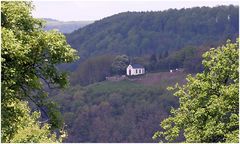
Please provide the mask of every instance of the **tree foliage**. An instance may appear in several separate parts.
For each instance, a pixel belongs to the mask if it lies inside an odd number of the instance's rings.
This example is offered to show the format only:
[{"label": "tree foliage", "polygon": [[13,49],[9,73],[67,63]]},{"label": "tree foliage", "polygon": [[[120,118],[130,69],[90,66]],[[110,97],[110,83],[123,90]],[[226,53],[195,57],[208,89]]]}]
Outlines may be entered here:
[{"label": "tree foliage", "polygon": [[3,129],[2,137],[5,142],[14,143],[30,143],[28,142],[34,143],[38,143],[45,142],[50,143],[57,142],[61,142],[64,137],[66,136],[66,132],[62,131],[61,132],[61,137],[57,138],[56,134],[51,132],[50,124],[46,124],[38,122],[38,121],[40,117],[40,113],[36,111],[32,113],[29,107],[27,102],[20,101],[16,99],[12,104],[13,106],[14,104],[14,109],[21,115],[16,118],[15,117],[15,122],[8,126],[9,130],[13,127],[15,128],[14,131],[14,135],[12,132],[10,138],[7,132],[6,134],[5,127]]},{"label": "tree foliage", "polygon": [[162,54],[163,53],[159,53],[158,55],[158,59],[157,56],[155,54],[151,55],[152,56],[148,59],[145,59],[145,61],[148,61],[148,64],[145,64],[146,69],[151,72],[158,71],[169,71],[170,69],[183,68],[185,72],[192,73],[202,72],[203,68],[201,61],[202,61],[202,54],[211,48],[208,46],[203,46],[193,47],[189,46],[187,47],[181,48],[180,50],[172,52],[170,54],[165,57],[164,56],[166,52]]},{"label": "tree foliage", "polygon": [[74,72],[72,72],[70,79],[71,80],[71,84],[74,85],[79,84],[84,86],[90,84],[101,81],[105,80],[106,76],[109,76],[111,72],[111,65],[114,59],[114,57],[110,55],[104,55],[100,56],[92,57],[83,62],[80,62],[77,68]]},{"label": "tree foliage", "polygon": [[[59,121],[55,121],[52,117],[58,117],[58,113],[50,111],[47,107],[55,108],[49,105],[53,102],[47,102],[47,94],[44,88],[46,85],[50,88],[60,87],[61,88],[66,87],[67,83],[67,74],[58,70],[57,64],[71,62],[77,58],[75,50],[68,45],[63,35],[56,31],[52,31],[46,32],[42,30],[43,26],[43,21],[36,19],[31,16],[31,11],[33,7],[31,2],[1,2],[1,15],[3,18],[1,24],[2,29],[1,30],[2,41],[1,46],[1,66],[2,64],[1,78],[2,82],[1,87],[1,124],[2,128],[1,130],[2,134],[1,136],[2,142],[45,142],[56,141],[55,135],[51,133],[50,129],[54,129],[60,126]],[[49,118],[49,124],[44,124],[40,125],[37,121],[39,118],[39,112],[31,112],[29,106],[25,101],[29,101],[36,104],[42,114],[44,113]],[[32,129],[31,133],[28,132]]]},{"label": "tree foliage", "polygon": [[63,113],[68,131],[68,136],[63,142],[111,142],[155,142],[152,139],[152,135],[157,129],[159,120],[166,118],[169,113],[171,106],[177,107],[177,99],[169,93],[167,93],[164,89],[157,86],[148,86],[128,81],[123,81],[115,82],[105,81],[89,85],[86,87],[82,87],[78,85],[73,86],[64,92],[60,93],[61,92],[52,93],[54,100],[61,104]]},{"label": "tree foliage", "polygon": [[126,73],[126,69],[130,62],[129,63],[129,59],[127,55],[120,55],[116,56],[112,64],[111,65],[111,69],[113,74],[117,74],[121,75],[119,74],[124,74]]},{"label": "tree foliage", "polygon": [[[224,43],[228,37],[233,40],[238,36],[239,30],[239,10],[238,6],[229,5],[231,6],[220,6],[211,8],[209,7],[198,7],[183,9],[170,9],[165,11],[153,12],[126,12],[114,15],[95,22],[94,23],[68,34],[67,37],[69,44],[79,50],[80,56],[84,59],[93,56],[100,55],[104,53],[119,54],[125,54],[130,57],[135,56],[152,55],[150,54],[162,52],[165,57],[173,51],[176,51],[177,49],[189,46],[197,46],[208,43],[209,44]],[[229,14],[231,18],[228,20]]]},{"label": "tree foliage", "polygon": [[227,44],[216,49],[213,48],[203,55],[204,60],[202,62],[205,68],[203,72],[198,74],[193,78],[190,74],[187,78],[187,84],[181,87],[176,84],[175,91],[176,89],[175,95],[179,97],[180,107],[177,109],[171,109],[171,116],[160,123],[164,131],[159,131],[155,133],[154,138],[159,138],[162,140],[173,141],[178,137],[181,130],[182,130],[187,142],[232,142],[236,143],[239,142],[239,78],[239,74],[238,70],[239,66],[239,55],[238,51],[239,45],[239,41],[232,43],[228,40]]}]

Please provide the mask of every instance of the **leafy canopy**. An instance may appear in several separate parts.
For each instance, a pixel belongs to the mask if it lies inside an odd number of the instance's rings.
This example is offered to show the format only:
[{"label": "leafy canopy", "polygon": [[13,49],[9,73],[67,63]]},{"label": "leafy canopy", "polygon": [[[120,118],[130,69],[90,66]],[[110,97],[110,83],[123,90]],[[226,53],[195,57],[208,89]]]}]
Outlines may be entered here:
[{"label": "leafy canopy", "polygon": [[238,70],[239,66],[239,52],[238,54],[239,41],[232,43],[229,40],[226,45],[216,49],[212,48],[203,55],[204,60],[202,62],[205,68],[204,72],[198,74],[193,78],[190,74],[187,78],[187,84],[181,87],[178,85],[171,89],[175,89],[176,91],[174,95],[179,97],[180,108],[176,109],[172,109],[171,114],[168,118],[161,122],[161,126],[165,130],[156,132],[153,138],[159,138],[162,140],[173,141],[178,137],[181,130],[182,130],[186,140],[186,142],[239,142],[239,102],[239,74]]},{"label": "leafy canopy", "polygon": [[[86,59],[93,56],[102,55],[103,53],[114,54],[126,54],[130,57],[137,56],[143,56],[161,53],[163,57],[167,57],[180,48],[191,46],[196,46],[198,47],[204,44],[213,45],[224,42],[226,38],[235,39],[239,33],[239,6],[229,5],[231,6],[203,7],[185,8],[177,10],[178,9],[169,9],[165,11],[153,12],[124,12],[108,17],[86,26],[67,35],[67,37],[69,44],[78,50],[81,56],[81,59]],[[230,20],[227,19],[230,14]]]},{"label": "leafy canopy", "polygon": [[117,56],[116,56],[111,66],[112,72],[112,73],[117,74],[125,74],[126,69],[129,63],[129,59],[127,55],[119,55]]},{"label": "leafy canopy", "polygon": [[[56,135],[51,133],[50,129],[52,130],[60,127],[62,123],[59,119],[59,112],[57,112],[54,103],[46,100],[47,96],[47,92],[43,88],[47,85],[51,88],[59,87],[61,88],[66,87],[68,83],[67,78],[67,74],[58,70],[57,68],[57,64],[71,62],[78,58],[75,50],[68,45],[63,35],[56,31],[50,31],[46,32],[42,30],[43,26],[43,21],[36,19],[31,16],[31,11],[33,7],[31,2],[25,2],[20,1],[16,2],[1,2],[1,15],[2,19],[1,24],[1,34],[2,38],[1,49],[1,78],[2,82],[1,87],[1,119],[2,133],[1,138],[2,142],[57,142]],[[30,108],[26,101],[30,101],[33,103],[48,117],[49,125],[47,124],[36,122],[40,119],[39,110],[31,113]]]}]

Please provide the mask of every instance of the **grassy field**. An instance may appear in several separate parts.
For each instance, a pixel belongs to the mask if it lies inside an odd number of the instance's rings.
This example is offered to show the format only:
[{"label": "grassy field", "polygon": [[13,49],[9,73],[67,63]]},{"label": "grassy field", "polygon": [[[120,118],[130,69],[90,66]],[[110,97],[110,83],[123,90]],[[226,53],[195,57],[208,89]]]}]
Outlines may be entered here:
[{"label": "grassy field", "polygon": [[174,73],[166,72],[161,72],[157,73],[148,73],[134,82],[145,85],[151,85],[160,86],[164,88],[165,88],[169,86],[177,84],[175,83],[184,84],[186,81],[186,77],[188,74],[184,72],[172,72]]},{"label": "grassy field", "polygon": [[[172,86],[176,84],[177,83],[181,85],[185,83],[186,83],[186,78],[188,74],[187,73],[178,71],[179,72],[172,72],[174,73],[166,72],[148,73],[144,75],[136,77],[130,78],[124,80],[114,81],[106,81],[98,83],[92,84],[95,85],[97,89],[102,87],[106,87],[106,85],[108,85],[107,88],[110,89],[129,89],[129,87],[134,88],[156,87],[160,87],[165,89],[169,86]],[[92,86],[91,84],[90,87]]]}]

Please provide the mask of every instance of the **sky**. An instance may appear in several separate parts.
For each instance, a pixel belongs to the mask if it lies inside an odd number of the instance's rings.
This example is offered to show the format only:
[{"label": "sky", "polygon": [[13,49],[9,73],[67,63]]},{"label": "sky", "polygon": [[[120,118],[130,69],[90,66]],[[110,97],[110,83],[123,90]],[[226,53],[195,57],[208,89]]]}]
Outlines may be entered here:
[{"label": "sky", "polygon": [[155,0],[151,1],[151,0],[146,1],[142,0],[120,0],[122,1],[116,0],[94,0],[96,1],[90,0],[72,0],[65,1],[61,0],[61,1],[57,0],[51,1],[36,1],[36,0],[32,2],[35,6],[33,13],[32,13],[34,17],[39,18],[49,18],[56,19],[62,21],[76,21],[95,20],[99,20],[106,17],[122,12],[131,11],[159,11],[166,10],[170,8],[177,8],[177,9],[194,7],[199,6],[199,7],[203,6],[207,6],[211,7],[221,5],[228,5],[232,4],[235,5],[239,5],[239,2],[236,0],[227,0],[229,1],[223,0],[187,0],[189,1],[181,0]]}]

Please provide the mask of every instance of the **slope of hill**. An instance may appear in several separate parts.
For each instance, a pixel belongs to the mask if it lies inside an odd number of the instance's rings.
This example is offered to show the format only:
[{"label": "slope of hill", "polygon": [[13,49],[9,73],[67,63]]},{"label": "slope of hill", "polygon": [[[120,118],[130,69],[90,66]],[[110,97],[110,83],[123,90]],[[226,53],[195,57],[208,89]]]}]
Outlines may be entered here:
[{"label": "slope of hill", "polygon": [[211,45],[220,45],[218,44],[224,42],[229,38],[235,40],[235,38],[239,32],[239,20],[238,22],[239,14],[239,6],[220,6],[211,8],[207,7],[198,7],[178,10],[172,9],[160,12],[126,12],[114,15],[95,22],[85,27],[75,31],[67,36],[68,41],[70,45],[78,50],[81,57],[83,59],[93,56],[107,53],[118,54],[126,54],[129,56],[140,56],[148,54],[158,53],[164,51],[173,51],[188,46]]},{"label": "slope of hill", "polygon": [[[79,54],[83,62],[75,64],[76,69],[72,71],[71,79],[76,80],[74,84],[64,92],[52,92],[53,99],[59,102],[67,128],[69,135],[65,142],[154,142],[152,139],[153,134],[159,127],[159,122],[168,116],[171,107],[178,107],[177,98],[173,96],[172,92],[166,90],[167,86],[185,82],[186,73],[171,73],[165,71],[169,68],[181,67],[188,68],[192,67],[195,68],[201,64],[201,54],[208,49],[212,45],[216,46],[225,41],[226,38],[235,39],[239,32],[238,23],[239,16],[238,11],[238,7],[232,6],[218,6],[220,7],[210,8],[206,7],[176,10],[172,9],[161,12],[128,12],[115,15],[101,20],[66,35],[70,45],[79,50]],[[108,81],[102,81],[109,73],[111,64],[117,54],[126,54],[131,58],[136,57],[140,59],[139,61],[149,62],[149,67],[157,67],[156,70],[161,69],[166,72],[148,74],[141,79],[134,81],[120,81],[116,82]],[[148,61],[143,57],[146,55],[152,55]],[[157,56],[160,52],[162,54]],[[79,86],[82,84],[86,86]]]},{"label": "slope of hill", "polygon": [[45,21],[47,21],[45,28],[45,30],[58,29],[60,32],[65,33],[69,33],[73,32],[73,31],[83,27],[89,24],[93,23],[93,21],[70,21],[66,22],[60,21],[53,19],[48,18],[44,18]]},{"label": "slope of hill", "polygon": [[165,72],[151,73],[147,73],[146,75],[135,81],[137,83],[149,86],[160,86],[164,88],[165,90],[168,86],[172,86],[176,84],[177,81],[180,84],[182,84],[186,82],[185,77],[186,79],[187,73],[179,71],[175,71],[171,73],[169,72]]},{"label": "slope of hill", "polygon": [[[60,104],[64,119],[66,123],[69,136],[64,142],[136,142],[155,142],[152,138],[153,134],[159,127],[159,122],[169,115],[170,108],[178,106],[177,98],[172,95],[172,93],[166,91],[165,86],[157,85],[145,85],[135,82],[123,80],[117,82],[105,81],[97,83],[84,87],[77,85],[70,88],[63,93],[52,93],[56,101]],[[179,78],[183,78],[181,74],[172,79],[176,83]],[[166,80],[164,85],[170,84]]]}]

